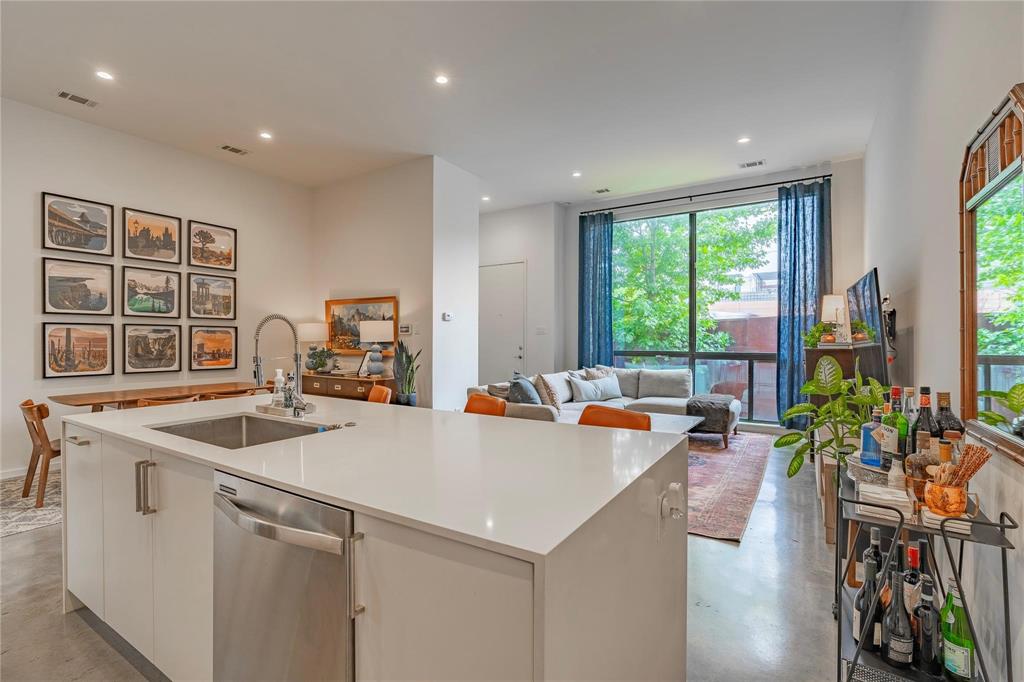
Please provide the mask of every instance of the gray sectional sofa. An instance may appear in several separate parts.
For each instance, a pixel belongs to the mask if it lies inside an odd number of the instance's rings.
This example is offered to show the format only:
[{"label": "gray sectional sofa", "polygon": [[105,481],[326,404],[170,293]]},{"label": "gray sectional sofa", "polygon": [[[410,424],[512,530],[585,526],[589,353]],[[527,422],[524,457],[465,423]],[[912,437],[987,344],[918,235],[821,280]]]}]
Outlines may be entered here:
[{"label": "gray sectional sofa", "polygon": [[[625,369],[600,366],[592,369],[540,375],[530,378],[545,404],[507,403],[506,416],[510,417],[576,424],[585,406],[592,404],[606,405],[639,412],[678,415],[687,415],[687,402],[693,397],[692,373],[688,370]],[[579,380],[594,378],[601,374],[609,374],[616,377],[621,396],[602,400],[574,400],[572,376]],[[729,405],[728,428],[722,433],[724,443],[728,445],[728,434],[736,429],[742,410],[742,403],[733,397]],[[507,399],[509,382],[502,383],[469,387],[467,394],[484,393]],[[557,399],[545,400],[546,386],[550,386],[557,394]]]}]

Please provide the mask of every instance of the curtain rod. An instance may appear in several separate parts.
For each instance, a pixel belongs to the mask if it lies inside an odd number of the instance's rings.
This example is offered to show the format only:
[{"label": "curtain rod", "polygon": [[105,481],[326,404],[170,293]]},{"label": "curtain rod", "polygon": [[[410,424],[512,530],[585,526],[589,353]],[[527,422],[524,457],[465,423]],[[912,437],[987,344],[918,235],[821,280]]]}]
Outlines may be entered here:
[{"label": "curtain rod", "polygon": [[693,194],[616,206],[585,211],[580,212],[580,215],[585,215],[612,211],[686,199],[691,201],[695,198],[756,189],[779,186],[813,180],[832,178],[832,173],[762,184],[738,188]]}]

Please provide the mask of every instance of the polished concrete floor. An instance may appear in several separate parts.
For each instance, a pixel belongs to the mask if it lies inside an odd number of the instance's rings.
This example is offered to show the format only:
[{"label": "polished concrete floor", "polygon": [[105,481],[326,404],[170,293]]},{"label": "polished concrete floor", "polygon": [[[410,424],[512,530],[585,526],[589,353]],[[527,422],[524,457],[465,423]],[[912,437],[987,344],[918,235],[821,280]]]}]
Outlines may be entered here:
[{"label": "polished concrete floor", "polygon": [[[773,452],[758,499],[741,545],[691,536],[689,542],[687,677],[692,682],[750,682],[759,681],[814,682],[834,679],[834,624],[831,617],[832,553],[825,546],[817,512],[813,473],[808,465],[795,480],[786,480],[787,452]],[[141,680],[141,675],[76,614],[61,615],[60,525],[56,525],[4,538],[0,550],[2,557],[2,613],[0,617],[0,678],[6,680]]]},{"label": "polished concrete floor", "polygon": [[812,465],[807,464],[792,481],[785,476],[791,453],[774,450],[745,534],[740,544],[689,536],[688,559],[687,679],[691,682],[751,682],[755,681],[818,682],[835,679],[835,627],[831,612],[834,568],[832,547],[825,544],[817,499]]}]

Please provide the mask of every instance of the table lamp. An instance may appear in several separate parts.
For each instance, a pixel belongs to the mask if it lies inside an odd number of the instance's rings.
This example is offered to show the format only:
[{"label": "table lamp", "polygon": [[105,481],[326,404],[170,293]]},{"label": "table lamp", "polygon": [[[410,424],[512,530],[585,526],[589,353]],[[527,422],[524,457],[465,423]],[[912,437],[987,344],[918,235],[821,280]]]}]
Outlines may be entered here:
[{"label": "table lamp", "polygon": [[390,343],[394,341],[394,322],[385,320],[366,320],[359,323],[360,344],[368,343],[372,344],[370,349],[369,362],[367,369],[370,375],[382,375],[384,371],[381,352],[382,348],[379,344],[383,342]]},{"label": "table lamp", "polygon": [[825,341],[825,335],[823,335],[822,342],[838,342],[845,343],[849,341],[849,335],[844,333],[846,317],[846,303],[845,296],[835,294],[823,295],[821,315],[821,321],[834,324],[834,337],[831,341]]}]

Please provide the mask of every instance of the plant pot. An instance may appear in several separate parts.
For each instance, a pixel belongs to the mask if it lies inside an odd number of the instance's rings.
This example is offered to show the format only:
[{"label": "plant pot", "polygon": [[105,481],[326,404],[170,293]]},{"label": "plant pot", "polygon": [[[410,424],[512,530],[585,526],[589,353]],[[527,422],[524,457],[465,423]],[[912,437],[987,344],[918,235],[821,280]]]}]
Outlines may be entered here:
[{"label": "plant pot", "polygon": [[967,493],[965,487],[941,485],[933,482],[927,482],[924,491],[925,502],[930,511],[938,515],[952,517],[959,517],[965,513],[967,506]]},{"label": "plant pot", "polygon": [[417,405],[417,393],[413,393],[407,394],[407,403],[409,406],[416,407]]},{"label": "plant pot", "polygon": [[399,393],[397,395],[397,403],[401,405],[407,405],[409,400],[409,394]]}]

